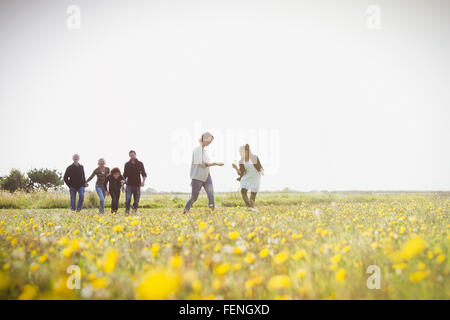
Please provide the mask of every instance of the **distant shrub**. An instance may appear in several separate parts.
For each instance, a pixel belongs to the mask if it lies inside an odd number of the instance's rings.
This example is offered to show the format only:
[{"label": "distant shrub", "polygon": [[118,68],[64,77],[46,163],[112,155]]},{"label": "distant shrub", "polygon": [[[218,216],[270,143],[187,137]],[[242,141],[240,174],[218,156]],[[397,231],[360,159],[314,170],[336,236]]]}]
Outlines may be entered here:
[{"label": "distant shrub", "polygon": [[6,190],[12,193],[16,191],[17,190],[28,190],[29,188],[29,180],[20,170],[16,169],[12,169],[9,174],[1,179],[1,189]]},{"label": "distant shrub", "polygon": [[63,181],[61,173],[60,173],[55,170],[40,168],[42,169],[33,169],[27,172],[28,177],[30,181],[30,189],[40,189],[46,191],[50,189],[56,189],[63,185]]}]

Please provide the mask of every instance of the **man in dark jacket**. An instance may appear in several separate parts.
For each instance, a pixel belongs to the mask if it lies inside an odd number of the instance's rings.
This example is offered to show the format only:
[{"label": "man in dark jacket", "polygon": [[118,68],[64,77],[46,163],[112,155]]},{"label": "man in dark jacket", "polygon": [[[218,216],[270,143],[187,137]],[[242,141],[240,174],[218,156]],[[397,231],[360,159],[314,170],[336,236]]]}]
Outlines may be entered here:
[{"label": "man in dark jacket", "polygon": [[[69,188],[70,196],[71,210],[79,212],[81,211],[84,199],[84,195],[86,184],[84,168],[79,162],[80,156],[77,154],[75,154],[72,159],[73,159],[73,163],[66,169],[64,176],[64,181]],[[76,204],[76,198],[77,192],[79,197],[77,207]]]},{"label": "man in dark jacket", "polygon": [[[140,188],[144,187],[147,176],[143,163],[139,161],[136,157],[136,153],[133,149],[129,153],[130,160],[125,165],[124,169],[123,176],[126,180],[126,199],[125,203],[126,209],[125,213],[129,214],[131,202],[131,197],[134,196],[133,209],[136,212],[138,208],[140,197]],[[143,179],[141,180],[141,175]]]}]

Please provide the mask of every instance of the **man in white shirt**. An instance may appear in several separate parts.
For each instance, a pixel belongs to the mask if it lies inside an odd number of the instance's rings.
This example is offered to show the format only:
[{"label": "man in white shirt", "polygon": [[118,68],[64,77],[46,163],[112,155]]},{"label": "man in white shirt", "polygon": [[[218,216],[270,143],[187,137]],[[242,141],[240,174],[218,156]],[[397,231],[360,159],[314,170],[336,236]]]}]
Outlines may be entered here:
[{"label": "man in white shirt", "polygon": [[205,132],[199,140],[200,145],[194,149],[191,166],[190,173],[192,192],[191,197],[186,204],[184,209],[184,213],[188,213],[193,204],[197,199],[202,186],[207,193],[210,211],[214,211],[215,206],[213,185],[210,173],[210,166],[223,166],[223,163],[211,163],[207,154],[205,148],[210,145],[214,138],[210,132]]}]

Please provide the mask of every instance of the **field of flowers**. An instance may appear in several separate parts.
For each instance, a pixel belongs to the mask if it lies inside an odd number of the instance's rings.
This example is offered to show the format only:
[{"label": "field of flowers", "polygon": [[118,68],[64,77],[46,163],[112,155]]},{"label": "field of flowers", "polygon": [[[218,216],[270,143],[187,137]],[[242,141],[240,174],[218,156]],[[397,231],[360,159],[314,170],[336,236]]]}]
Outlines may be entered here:
[{"label": "field of flowers", "polygon": [[[188,216],[175,207],[143,209],[135,215],[112,214],[98,215],[93,208],[74,215],[63,209],[5,209],[0,211],[0,299],[450,299],[449,254],[450,198],[444,195],[390,195],[364,198],[340,196],[276,205],[260,203],[259,212],[252,212],[238,206],[219,205],[214,214],[197,205]],[[380,289],[369,289],[367,268],[372,265],[380,268]],[[79,289],[77,279],[78,270],[80,274]]]}]

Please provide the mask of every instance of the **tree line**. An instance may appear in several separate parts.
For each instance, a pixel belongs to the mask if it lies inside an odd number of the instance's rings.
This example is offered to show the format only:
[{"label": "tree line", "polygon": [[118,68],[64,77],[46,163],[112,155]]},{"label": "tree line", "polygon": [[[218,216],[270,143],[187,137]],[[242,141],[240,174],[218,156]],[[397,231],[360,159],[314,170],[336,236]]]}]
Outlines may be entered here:
[{"label": "tree line", "polygon": [[17,169],[12,169],[9,174],[0,178],[0,189],[8,191],[12,193],[16,191],[21,191],[30,192],[36,190],[43,190],[45,191],[53,189],[55,190],[61,187],[64,183],[61,173],[56,170],[42,168],[40,169],[30,169],[27,173],[23,173]]}]

